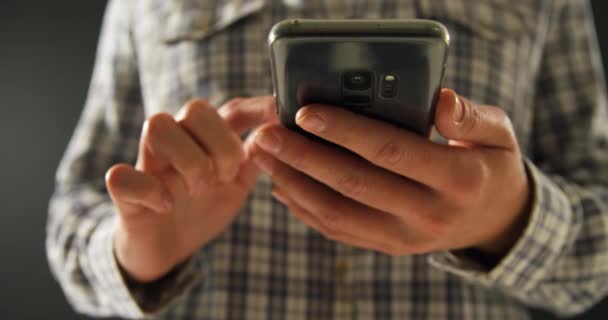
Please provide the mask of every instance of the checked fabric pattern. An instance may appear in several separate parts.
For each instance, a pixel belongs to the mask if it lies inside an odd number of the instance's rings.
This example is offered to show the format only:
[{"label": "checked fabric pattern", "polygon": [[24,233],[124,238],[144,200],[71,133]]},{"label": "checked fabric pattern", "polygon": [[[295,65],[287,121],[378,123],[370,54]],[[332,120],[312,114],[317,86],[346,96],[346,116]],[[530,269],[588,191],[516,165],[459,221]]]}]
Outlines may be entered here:
[{"label": "checked fabric pattern", "polygon": [[[608,117],[604,77],[589,2],[581,0],[381,0],[377,1],[345,0],[116,0],[109,3],[100,40],[95,69],[83,114],[58,170],[55,191],[50,204],[46,247],[52,271],[75,309],[91,315],[131,318],[193,319],[528,319],[525,305],[534,305],[567,315],[581,312],[602,298],[608,290]],[[104,187],[104,171],[117,162],[135,163],[140,130],[145,118],[157,112],[175,113],[189,98],[202,97],[217,106],[234,97],[272,94],[266,37],[271,26],[280,19],[293,18],[429,18],[443,22],[453,35],[445,85],[477,102],[504,107],[514,124],[534,192],[531,217],[527,229],[509,253],[491,270],[474,259],[443,251],[417,256],[393,257],[329,241],[290,215],[286,208],[272,199],[270,179],[262,176],[235,222],[218,238],[201,248],[187,263],[146,289],[123,280],[112,251],[112,235],[117,215]]]}]

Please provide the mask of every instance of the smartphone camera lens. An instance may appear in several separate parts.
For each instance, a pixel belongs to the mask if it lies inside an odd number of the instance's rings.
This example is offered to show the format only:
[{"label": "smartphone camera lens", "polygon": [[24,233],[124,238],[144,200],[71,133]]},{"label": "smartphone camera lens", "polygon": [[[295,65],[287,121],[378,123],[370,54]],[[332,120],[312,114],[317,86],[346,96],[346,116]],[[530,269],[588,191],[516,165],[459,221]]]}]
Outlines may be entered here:
[{"label": "smartphone camera lens", "polygon": [[347,71],[343,73],[343,83],[345,88],[350,90],[354,90],[361,91],[370,89],[372,84],[372,76],[371,72],[367,71]]}]

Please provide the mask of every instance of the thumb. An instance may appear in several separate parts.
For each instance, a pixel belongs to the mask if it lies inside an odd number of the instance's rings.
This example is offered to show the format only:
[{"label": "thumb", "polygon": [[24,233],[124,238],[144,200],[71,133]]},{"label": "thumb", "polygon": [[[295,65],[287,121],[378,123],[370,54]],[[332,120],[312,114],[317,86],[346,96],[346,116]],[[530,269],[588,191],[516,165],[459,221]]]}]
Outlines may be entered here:
[{"label": "thumb", "polygon": [[247,131],[266,123],[271,122],[277,122],[278,118],[275,111],[275,99],[271,96],[259,96],[261,97],[245,98],[236,98],[229,101],[220,107],[218,111],[219,114],[238,135],[242,135]]},{"label": "thumb", "polygon": [[436,107],[435,118],[435,124],[438,131],[445,138],[468,144],[510,149],[517,148],[517,143],[510,119],[504,111],[498,107],[476,104],[465,98],[457,95],[453,90],[447,89],[442,89],[439,100]]}]

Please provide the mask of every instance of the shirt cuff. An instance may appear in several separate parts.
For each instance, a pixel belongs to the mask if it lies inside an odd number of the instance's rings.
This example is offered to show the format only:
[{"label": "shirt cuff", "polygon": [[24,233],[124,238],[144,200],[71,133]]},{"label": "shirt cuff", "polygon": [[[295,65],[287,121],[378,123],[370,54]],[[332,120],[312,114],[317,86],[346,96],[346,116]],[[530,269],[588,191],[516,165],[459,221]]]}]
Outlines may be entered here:
[{"label": "shirt cuff", "polygon": [[105,219],[97,226],[91,237],[87,252],[94,280],[93,286],[100,299],[105,300],[100,302],[108,307],[121,317],[137,319],[151,317],[161,313],[167,308],[177,301],[197,283],[201,275],[200,263],[197,255],[195,255],[166,276],[154,283],[145,285],[129,283],[123,276],[122,272],[115,258],[113,247],[113,235],[117,220],[115,215],[110,218]]},{"label": "shirt cuff", "polygon": [[531,162],[525,158],[524,162],[533,192],[533,197],[529,221],[522,235],[508,253],[492,268],[485,267],[483,263],[474,259],[467,259],[450,252],[437,252],[429,255],[430,264],[437,268],[461,277],[468,281],[490,287],[497,287],[505,290],[517,296],[523,296],[534,288],[551,273],[552,269],[560,258],[567,250],[569,229],[573,224],[574,217],[570,201],[563,191]]}]

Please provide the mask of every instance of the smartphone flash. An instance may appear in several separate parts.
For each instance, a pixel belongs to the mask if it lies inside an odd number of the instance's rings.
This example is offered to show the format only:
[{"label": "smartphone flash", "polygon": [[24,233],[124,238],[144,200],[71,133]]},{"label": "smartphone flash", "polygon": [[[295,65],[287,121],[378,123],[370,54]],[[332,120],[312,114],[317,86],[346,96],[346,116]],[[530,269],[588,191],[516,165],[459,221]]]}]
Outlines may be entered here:
[{"label": "smartphone flash", "polygon": [[380,95],[384,98],[393,98],[396,96],[398,87],[397,84],[397,79],[395,75],[387,74],[389,75],[385,75],[381,83],[381,89]]}]

